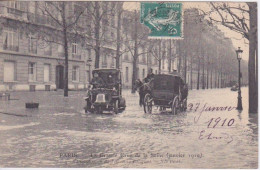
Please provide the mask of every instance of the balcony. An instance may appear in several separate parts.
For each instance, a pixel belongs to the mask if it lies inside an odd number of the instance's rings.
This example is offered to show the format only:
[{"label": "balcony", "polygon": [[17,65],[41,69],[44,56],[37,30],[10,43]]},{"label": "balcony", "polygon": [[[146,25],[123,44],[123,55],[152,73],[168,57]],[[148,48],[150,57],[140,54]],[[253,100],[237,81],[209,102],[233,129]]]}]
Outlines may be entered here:
[{"label": "balcony", "polygon": [[37,48],[30,48],[29,47],[28,52],[33,54],[37,54]]},{"label": "balcony", "polygon": [[44,51],[44,55],[52,56],[50,55],[52,55],[52,51],[50,50],[48,51]]},{"label": "balcony", "polygon": [[102,68],[107,68],[107,63],[102,63]]},{"label": "balcony", "polygon": [[5,44],[3,46],[4,51],[5,50],[14,51],[18,52],[19,50],[19,46],[13,46]]},{"label": "balcony", "polygon": [[74,59],[78,59],[81,60],[81,55],[77,54],[72,54],[72,58]]},{"label": "balcony", "polygon": [[63,52],[58,52],[58,57],[64,58],[65,57],[65,53]]},{"label": "balcony", "polygon": [[48,16],[35,14],[33,13],[27,13],[27,17],[28,21],[39,24],[44,25],[49,25],[55,27],[57,27],[57,25],[55,21]]},{"label": "balcony", "polygon": [[8,13],[20,16],[22,16],[22,11],[14,8],[7,8],[8,12]]}]

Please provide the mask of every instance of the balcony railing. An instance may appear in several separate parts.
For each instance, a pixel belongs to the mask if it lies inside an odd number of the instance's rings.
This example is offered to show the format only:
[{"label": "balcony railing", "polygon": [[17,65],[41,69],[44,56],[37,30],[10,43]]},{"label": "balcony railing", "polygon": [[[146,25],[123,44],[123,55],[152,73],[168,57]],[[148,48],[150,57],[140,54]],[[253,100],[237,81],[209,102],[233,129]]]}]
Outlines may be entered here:
[{"label": "balcony railing", "polygon": [[77,54],[72,54],[72,57],[75,59],[79,59],[80,60],[81,59],[81,55]]},{"label": "balcony railing", "polygon": [[30,53],[37,54],[37,48],[29,48],[28,51]]},{"label": "balcony railing", "polygon": [[4,51],[5,50],[15,51],[18,52],[19,50],[19,46],[13,46],[5,44],[3,46]]},{"label": "balcony railing", "polygon": [[49,51],[44,51],[44,55],[52,56],[50,55],[52,55],[52,51],[51,50]]},{"label": "balcony railing", "polygon": [[35,14],[33,13],[27,13],[27,15],[28,21],[39,24],[44,25],[49,25],[55,27],[57,27],[57,23],[52,19],[48,16]]},{"label": "balcony railing", "polygon": [[65,57],[65,53],[61,52],[58,52],[58,57],[60,57],[64,58]]},{"label": "balcony railing", "polygon": [[102,63],[102,68],[107,68],[107,63]]},{"label": "balcony railing", "polygon": [[22,11],[19,10],[14,8],[6,8],[8,9],[8,13],[20,16],[22,16]]}]

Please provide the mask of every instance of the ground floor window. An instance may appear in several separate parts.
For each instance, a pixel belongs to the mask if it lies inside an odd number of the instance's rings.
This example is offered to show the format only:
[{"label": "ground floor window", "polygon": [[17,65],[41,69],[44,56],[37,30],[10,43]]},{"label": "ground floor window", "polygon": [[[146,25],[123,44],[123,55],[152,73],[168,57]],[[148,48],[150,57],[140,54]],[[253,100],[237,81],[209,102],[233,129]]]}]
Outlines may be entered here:
[{"label": "ground floor window", "polygon": [[145,69],[143,69],[142,76],[144,79],[145,77]]},{"label": "ground floor window", "polygon": [[33,82],[36,81],[36,63],[30,62],[29,61],[28,70],[28,74],[29,80],[28,78],[29,82]]},{"label": "ground floor window", "polygon": [[15,62],[13,61],[5,61],[4,64],[4,82],[10,82],[15,81],[16,77]]},{"label": "ground floor window", "polygon": [[50,64],[44,64],[44,82],[49,82],[51,79],[50,75],[51,76]]},{"label": "ground floor window", "polygon": [[129,69],[130,68],[126,67],[126,80],[124,81],[128,82],[129,80]]},{"label": "ground floor window", "polygon": [[72,73],[72,81],[79,81],[79,67],[77,66],[73,66]]}]

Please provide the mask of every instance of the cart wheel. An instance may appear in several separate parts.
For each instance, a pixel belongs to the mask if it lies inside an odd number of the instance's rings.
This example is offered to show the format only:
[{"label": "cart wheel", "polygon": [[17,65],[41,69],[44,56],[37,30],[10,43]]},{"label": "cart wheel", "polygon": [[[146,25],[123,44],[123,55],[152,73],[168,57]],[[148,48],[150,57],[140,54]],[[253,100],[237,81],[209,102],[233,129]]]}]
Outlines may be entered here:
[{"label": "cart wheel", "polygon": [[178,113],[179,105],[179,99],[177,95],[174,99],[174,101],[173,101],[171,109],[172,109],[172,114],[177,114]]},{"label": "cart wheel", "polygon": [[114,113],[117,114],[118,114],[118,108],[119,104],[118,106],[118,100],[115,100],[114,105]]},{"label": "cart wheel", "polygon": [[150,94],[148,93],[147,93],[144,98],[144,112],[147,113],[152,113],[152,99]]}]

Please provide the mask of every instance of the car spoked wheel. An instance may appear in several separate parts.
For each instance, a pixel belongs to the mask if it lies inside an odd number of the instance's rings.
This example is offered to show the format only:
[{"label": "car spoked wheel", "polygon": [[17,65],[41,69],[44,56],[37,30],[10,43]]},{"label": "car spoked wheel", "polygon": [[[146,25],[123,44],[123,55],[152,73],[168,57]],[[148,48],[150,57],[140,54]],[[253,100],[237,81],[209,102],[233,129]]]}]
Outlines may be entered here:
[{"label": "car spoked wheel", "polygon": [[113,109],[115,114],[118,114],[119,104],[118,100],[115,100],[114,105],[114,109]]},{"label": "car spoked wheel", "polygon": [[177,114],[179,109],[179,99],[177,95],[174,99],[174,100],[172,104],[171,111],[172,109],[172,114]]},{"label": "car spoked wheel", "polygon": [[144,98],[144,112],[147,113],[152,113],[152,99],[150,94],[146,94]]}]

